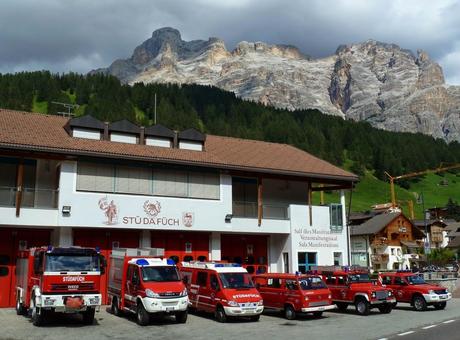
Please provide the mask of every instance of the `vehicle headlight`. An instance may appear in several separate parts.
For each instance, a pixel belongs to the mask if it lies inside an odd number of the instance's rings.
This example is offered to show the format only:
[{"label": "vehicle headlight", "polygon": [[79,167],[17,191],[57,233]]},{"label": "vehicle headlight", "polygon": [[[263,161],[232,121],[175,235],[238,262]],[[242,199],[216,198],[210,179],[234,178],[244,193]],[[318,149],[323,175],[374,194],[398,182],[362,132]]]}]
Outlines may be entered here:
[{"label": "vehicle headlight", "polygon": [[305,301],[309,301],[309,297],[307,296],[305,296]]},{"label": "vehicle headlight", "polygon": [[228,305],[234,307],[238,307],[239,305],[236,301],[230,300],[229,302],[228,300]]},{"label": "vehicle headlight", "polygon": [[181,296],[186,296],[188,293],[186,288],[183,288],[185,289],[181,292]]},{"label": "vehicle headlight", "polygon": [[146,289],[145,292],[147,297],[154,298],[160,297],[158,296],[160,295],[156,293],[150,289]]},{"label": "vehicle headlight", "polygon": [[392,291],[389,291],[388,294],[388,296],[392,296],[393,295]]},{"label": "vehicle headlight", "polygon": [[258,303],[259,306],[263,306],[263,300],[260,300]]},{"label": "vehicle headlight", "polygon": [[47,306],[53,306],[55,302],[55,299],[45,299],[44,301],[44,305]]},{"label": "vehicle headlight", "polygon": [[430,295],[435,294],[434,290],[429,290],[428,293]]},{"label": "vehicle headlight", "polygon": [[332,297],[332,295],[330,293],[328,296],[328,299],[331,299]]},{"label": "vehicle headlight", "polygon": [[99,303],[99,297],[92,297],[94,298],[89,298],[89,304],[94,305],[100,304]]},{"label": "vehicle headlight", "polygon": [[371,295],[372,298],[376,298],[376,293],[374,292],[372,292]]},{"label": "vehicle headlight", "polygon": [[445,289],[446,293],[449,293],[449,289],[447,288]]}]

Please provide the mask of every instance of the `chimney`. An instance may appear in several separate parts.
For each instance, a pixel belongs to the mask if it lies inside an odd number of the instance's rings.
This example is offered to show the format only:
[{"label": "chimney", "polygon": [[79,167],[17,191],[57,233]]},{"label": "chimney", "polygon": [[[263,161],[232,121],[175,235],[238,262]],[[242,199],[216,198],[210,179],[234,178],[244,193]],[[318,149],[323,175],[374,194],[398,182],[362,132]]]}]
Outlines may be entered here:
[{"label": "chimney", "polygon": [[145,127],[143,126],[141,126],[140,129],[140,136],[139,143],[140,145],[144,145],[145,143],[145,134],[144,136],[145,131]]},{"label": "chimney", "polygon": [[109,122],[104,122],[104,129],[103,136],[103,140],[107,140],[111,139],[109,137]]},{"label": "chimney", "polygon": [[173,146],[173,148],[179,148],[178,135],[179,131],[176,131],[175,129],[174,133]]}]

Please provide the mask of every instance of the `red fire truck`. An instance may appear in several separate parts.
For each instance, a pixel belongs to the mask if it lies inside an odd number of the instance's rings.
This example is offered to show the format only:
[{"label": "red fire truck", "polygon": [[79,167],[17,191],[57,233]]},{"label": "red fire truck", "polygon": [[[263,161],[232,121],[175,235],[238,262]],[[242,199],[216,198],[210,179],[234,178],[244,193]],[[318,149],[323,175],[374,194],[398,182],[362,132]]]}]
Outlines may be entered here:
[{"label": "red fire truck", "polygon": [[291,320],[296,318],[296,313],[312,313],[316,317],[321,317],[324,311],[336,308],[331,299],[331,293],[321,278],[321,277],[313,275],[308,275],[282,274],[272,273],[270,274],[263,274],[254,276],[253,279],[264,301],[264,308],[283,311],[286,318]]},{"label": "red fire truck", "polygon": [[188,288],[191,309],[214,313],[217,321],[226,323],[227,317],[248,317],[254,321],[258,321],[264,308],[262,298],[257,290],[254,286],[250,276],[247,271],[238,264],[230,263],[198,262],[183,262],[181,268],[181,275]]},{"label": "red fire truck", "polygon": [[100,283],[101,274],[104,270],[104,261],[98,251],[92,248],[71,247],[67,248],[60,247],[54,248],[50,246],[48,247],[33,248],[20,252],[17,264],[16,310],[18,315],[23,314],[28,310],[31,314],[33,324],[37,326],[42,325],[52,312],[81,313],[85,324],[92,324],[94,319],[95,311],[99,309],[101,304]]},{"label": "red fire truck", "polygon": [[363,269],[334,266],[313,267],[312,273],[321,275],[325,281],[332,294],[332,300],[337,306],[339,310],[346,310],[349,305],[354,305],[357,313],[360,315],[368,315],[371,308],[378,308],[381,313],[390,313],[396,300],[391,289],[383,286],[377,281],[372,281],[367,270]]},{"label": "red fire truck", "polygon": [[383,284],[394,290],[397,302],[407,303],[411,304],[416,311],[425,311],[429,305],[433,305],[437,310],[441,310],[445,308],[448,300],[452,299],[452,294],[444,287],[434,284],[427,284],[424,280],[423,276],[407,271],[400,271],[396,272],[388,272],[379,274],[382,284]]},{"label": "red fire truck", "polygon": [[120,315],[124,311],[136,314],[137,323],[143,326],[149,324],[151,314],[163,315],[168,314],[174,314],[178,323],[185,323],[187,319],[188,297],[187,290],[181,279],[174,261],[170,259],[162,259],[165,250],[159,248],[119,248],[112,251],[109,275],[109,287],[108,294],[111,301],[111,310],[114,315]]}]

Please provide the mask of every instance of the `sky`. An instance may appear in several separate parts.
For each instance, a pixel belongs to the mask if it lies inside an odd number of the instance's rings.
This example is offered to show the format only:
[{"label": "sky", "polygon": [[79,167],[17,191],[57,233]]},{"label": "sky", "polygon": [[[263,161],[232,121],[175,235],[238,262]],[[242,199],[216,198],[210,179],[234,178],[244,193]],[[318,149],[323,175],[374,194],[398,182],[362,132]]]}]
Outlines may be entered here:
[{"label": "sky", "polygon": [[447,84],[460,84],[460,0],[252,0],[60,0],[0,0],[0,73],[47,69],[56,72],[67,72],[71,71],[85,73],[96,68],[109,66],[115,59],[130,57],[135,47],[150,37],[154,30],[166,26],[178,28],[184,40],[203,39],[218,37],[224,40],[227,48],[232,50],[239,41],[262,41],[272,44],[288,44],[296,46],[304,53],[316,58],[333,54],[339,45],[361,42],[372,39],[395,44],[415,52],[422,48],[443,67]]}]

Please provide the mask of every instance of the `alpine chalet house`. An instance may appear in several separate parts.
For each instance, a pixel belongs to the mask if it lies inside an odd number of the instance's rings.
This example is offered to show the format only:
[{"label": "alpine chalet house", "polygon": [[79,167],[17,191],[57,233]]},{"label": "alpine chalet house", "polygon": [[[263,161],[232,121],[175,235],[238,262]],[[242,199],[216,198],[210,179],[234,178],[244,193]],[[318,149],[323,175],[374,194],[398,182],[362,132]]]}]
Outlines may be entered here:
[{"label": "alpine chalet house", "polygon": [[350,227],[351,241],[351,264],[366,267],[371,267],[374,271],[385,270],[389,270],[406,269],[419,260],[418,249],[423,247],[423,243],[424,233],[420,230],[403,214],[397,211],[388,211],[374,216],[360,225],[354,225]]},{"label": "alpine chalet house", "polygon": [[[0,290],[11,294],[0,294],[0,307],[14,306],[15,264],[18,250],[40,245],[99,247],[106,257],[116,247],[164,247],[166,257],[179,261],[204,260],[225,260],[248,264],[259,264],[271,271],[285,272],[306,271],[313,265],[348,264],[348,234],[345,227],[345,192],[359,179],[354,175],[289,145],[201,134],[193,129],[177,132],[160,125],[141,127],[125,120],[108,124],[89,116],[68,118],[0,109]],[[340,190],[340,201],[326,206],[313,206],[311,193],[321,190]]]}]

